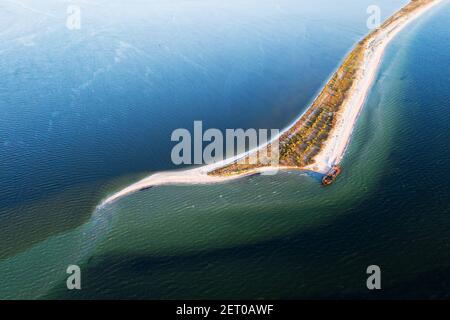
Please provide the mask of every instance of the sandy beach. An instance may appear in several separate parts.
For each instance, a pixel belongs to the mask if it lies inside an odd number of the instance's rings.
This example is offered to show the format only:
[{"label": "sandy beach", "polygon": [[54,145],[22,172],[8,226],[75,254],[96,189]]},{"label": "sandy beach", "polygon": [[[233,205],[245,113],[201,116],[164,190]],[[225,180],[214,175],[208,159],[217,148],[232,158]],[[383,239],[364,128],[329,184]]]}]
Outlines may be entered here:
[{"label": "sandy beach", "polygon": [[[373,83],[375,79],[386,48],[393,38],[409,24],[442,0],[436,0],[420,8],[403,16],[398,20],[368,37],[363,61],[348,96],[344,101],[338,116],[336,124],[331,131],[329,136],[319,153],[315,156],[313,164],[303,168],[285,167],[267,167],[259,168],[240,174],[225,176],[219,176],[207,175],[211,171],[223,167],[256,151],[252,150],[246,153],[213,164],[191,169],[175,171],[158,172],[112,195],[103,201],[99,206],[104,206],[130,194],[155,186],[172,184],[177,185],[222,183],[258,173],[266,173],[274,170],[293,169],[301,169],[325,174],[330,169],[332,165],[339,164],[343,157],[352,135],[353,129]],[[275,140],[292,127],[288,126]]]},{"label": "sandy beach", "polygon": [[332,130],[330,136],[332,137],[326,141],[325,145],[315,158],[315,163],[305,168],[307,169],[325,174],[333,164],[339,164],[343,157],[352,135],[353,129],[370,90],[373,84],[379,68],[386,48],[391,41],[399,33],[410,23],[437,4],[443,0],[436,0],[407,16],[402,17],[398,22],[382,30],[380,34],[370,38],[366,46],[363,66],[359,71],[358,78],[351,89],[351,93],[348,99],[344,102],[341,113],[336,125]]}]

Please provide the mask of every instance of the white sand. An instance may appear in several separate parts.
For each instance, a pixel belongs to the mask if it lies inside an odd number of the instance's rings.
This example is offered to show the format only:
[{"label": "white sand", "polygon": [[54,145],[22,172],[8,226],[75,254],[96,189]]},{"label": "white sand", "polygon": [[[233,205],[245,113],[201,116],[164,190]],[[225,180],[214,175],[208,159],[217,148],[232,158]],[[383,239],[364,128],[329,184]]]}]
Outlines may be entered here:
[{"label": "white sand", "polygon": [[403,17],[368,40],[364,57],[363,66],[359,71],[357,75],[357,79],[350,90],[351,94],[344,102],[339,117],[335,126],[330,133],[330,137],[322,148],[318,155],[314,158],[315,163],[305,168],[307,169],[325,174],[335,164],[339,164],[342,159],[351,137],[356,122],[371,87],[374,81],[386,48],[393,38],[411,22],[442,0],[436,0],[427,5]]},{"label": "white sand", "polygon": [[[322,173],[326,173],[332,165],[337,164],[341,161],[351,137],[354,126],[368,94],[370,88],[374,81],[387,45],[405,26],[442,0],[437,0],[403,17],[392,24],[386,29],[369,39],[362,67],[357,74],[357,79],[350,90],[349,96],[344,102],[337,122],[323,148],[314,159],[315,163],[303,169]],[[252,150],[244,154],[214,164],[192,169],[156,173],[128,187],[104,200],[100,206],[108,204],[128,195],[153,186],[164,185],[202,184],[221,183],[257,173],[262,173],[279,169],[295,169],[290,167],[266,168],[261,168],[239,175],[219,177],[206,174],[213,170],[222,167],[246,156],[257,150]],[[282,131],[277,138],[289,130],[291,126]]]},{"label": "white sand", "polygon": [[154,186],[167,185],[184,185],[207,184],[221,183],[260,173],[264,174],[265,173],[272,174],[280,169],[295,169],[297,168],[283,167],[268,167],[260,168],[238,175],[221,177],[208,175],[207,173],[213,170],[221,167],[245,156],[246,155],[240,155],[233,158],[218,162],[214,164],[192,169],[173,171],[158,172],[128,187],[104,200],[100,205],[101,206],[111,203],[125,196]]}]

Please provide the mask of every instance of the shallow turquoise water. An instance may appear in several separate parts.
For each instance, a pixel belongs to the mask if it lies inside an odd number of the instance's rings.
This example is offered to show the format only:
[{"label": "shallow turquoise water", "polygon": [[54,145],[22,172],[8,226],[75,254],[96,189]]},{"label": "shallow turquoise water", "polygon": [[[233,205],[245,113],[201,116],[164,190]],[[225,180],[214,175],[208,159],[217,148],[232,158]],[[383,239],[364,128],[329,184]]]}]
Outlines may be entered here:
[{"label": "shallow turquoise water", "polygon": [[[332,28],[322,23],[325,17],[302,11],[269,15],[259,29],[250,28],[266,53],[252,53],[253,44],[226,52],[252,58],[240,58],[228,86],[218,80],[221,71],[208,69],[208,87],[226,96],[196,97],[202,86],[185,87],[178,99],[192,102],[192,108],[164,109],[172,104],[160,102],[159,109],[148,103],[155,91],[149,89],[134,106],[114,98],[103,108],[100,102],[90,109],[75,98],[73,112],[95,120],[91,112],[102,112],[110,118],[107,133],[95,125],[80,134],[79,144],[64,147],[66,157],[73,157],[80,166],[75,168],[60,160],[61,165],[70,167],[76,179],[60,176],[64,183],[58,186],[52,178],[38,179],[47,173],[39,166],[33,178],[42,184],[34,194],[31,189],[2,200],[5,210],[0,218],[3,237],[9,240],[0,263],[0,297],[56,298],[230,298],[447,297],[450,285],[447,274],[450,268],[449,189],[443,178],[449,175],[449,120],[450,94],[447,87],[450,79],[448,26],[450,7],[446,3],[404,31],[388,49],[380,73],[359,121],[343,165],[344,173],[337,184],[324,190],[315,178],[296,172],[283,172],[273,177],[259,176],[215,186],[160,187],[133,195],[109,207],[95,210],[98,200],[149,170],[171,167],[164,155],[171,143],[160,138],[174,126],[206,118],[212,127],[243,126],[284,126],[301,111],[355,40],[366,32],[357,7],[343,18],[330,13]],[[375,294],[365,290],[365,268],[371,264],[379,264],[383,271],[383,291]],[[65,290],[65,267],[74,263],[82,265],[83,291],[70,293]],[[105,84],[117,80],[114,72],[105,74],[103,80],[92,82],[89,96],[104,100],[111,89]],[[60,154],[62,150],[41,148],[37,154],[44,160],[51,154]],[[125,99],[134,93],[118,85],[114,91]],[[202,74],[201,68],[179,73],[180,78]],[[271,39],[266,33],[278,27],[283,36]],[[242,33],[228,31],[230,47]],[[143,57],[133,55],[129,61],[138,69]],[[161,146],[148,143],[148,137],[168,142]],[[55,176],[66,171],[48,162]],[[137,127],[127,138],[119,134],[130,127]],[[68,133],[63,143],[73,144],[73,137]],[[156,121],[139,121],[153,113]],[[27,183],[25,178],[12,174],[10,178]],[[61,191],[50,196],[45,186]],[[174,40],[180,47],[178,55],[190,52]],[[60,227],[52,222],[58,215],[62,221]],[[117,78],[123,78],[123,69],[117,68]],[[13,164],[7,159],[1,163],[4,168]],[[86,159],[78,147],[85,144]],[[9,186],[11,181],[4,177],[2,186]],[[220,58],[212,51],[210,61]],[[24,168],[33,168],[24,158]],[[208,100],[218,106],[210,110]],[[136,147],[135,153],[127,151],[130,146]],[[190,79],[177,79],[184,85]],[[312,58],[322,51],[320,60]],[[170,77],[173,73],[155,72]],[[300,21],[302,13],[310,18]],[[214,41],[209,33],[206,41]],[[330,41],[338,33],[341,38]]]}]

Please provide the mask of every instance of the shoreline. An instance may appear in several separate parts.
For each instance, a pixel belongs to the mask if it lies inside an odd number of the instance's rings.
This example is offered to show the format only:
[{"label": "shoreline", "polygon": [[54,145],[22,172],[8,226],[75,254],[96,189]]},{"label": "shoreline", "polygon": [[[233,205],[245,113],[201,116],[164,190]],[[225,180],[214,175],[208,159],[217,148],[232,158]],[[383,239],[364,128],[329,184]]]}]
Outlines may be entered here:
[{"label": "shoreline", "polygon": [[[339,164],[344,156],[351,139],[354,128],[371,89],[374,84],[384,56],[386,48],[393,39],[410,23],[415,20],[427,11],[443,0],[435,0],[418,9],[411,15],[402,17],[401,21],[386,29],[381,31],[381,34],[374,37],[369,36],[365,38],[369,41],[369,45],[365,45],[365,55],[362,69],[359,70],[359,77],[351,89],[352,93],[349,98],[344,102],[343,111],[337,124],[331,131],[332,139],[328,139],[318,155],[316,155],[314,163],[304,168],[321,173],[325,173],[330,169],[333,164]],[[378,41],[382,42],[377,45],[372,52],[370,42]]]},{"label": "shoreline", "polygon": [[[345,153],[351,139],[354,127],[365,103],[371,88],[374,83],[386,49],[389,43],[411,22],[443,0],[433,0],[412,12],[404,15],[397,20],[383,28],[383,25],[363,38],[364,44],[364,57],[355,80],[350,89],[348,97],[343,101],[341,109],[338,113],[338,120],[331,130],[329,135],[319,152],[313,159],[314,163],[301,167],[296,166],[258,167],[245,172],[231,175],[208,175],[209,172],[225,167],[265,147],[291,130],[301,120],[303,115],[314,105],[316,98],[306,110],[289,126],[271,141],[255,149],[228,159],[223,160],[214,164],[207,165],[192,169],[186,169],[175,171],[165,171],[155,173],[133,184],[105,199],[99,206],[102,207],[128,195],[159,185],[186,185],[222,183],[261,173],[279,170],[294,170],[309,171],[324,174],[335,164],[339,164]],[[332,75],[339,71],[342,65]],[[395,13],[390,19],[401,11]]]}]

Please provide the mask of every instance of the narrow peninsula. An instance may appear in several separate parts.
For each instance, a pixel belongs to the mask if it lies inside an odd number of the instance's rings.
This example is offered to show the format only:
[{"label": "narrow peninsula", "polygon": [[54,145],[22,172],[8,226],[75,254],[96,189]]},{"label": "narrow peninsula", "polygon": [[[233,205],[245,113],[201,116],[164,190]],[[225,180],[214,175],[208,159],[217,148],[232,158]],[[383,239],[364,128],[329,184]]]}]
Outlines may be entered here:
[{"label": "narrow peninsula", "polygon": [[323,89],[307,110],[302,114],[294,124],[286,129],[276,138],[279,146],[279,163],[275,167],[266,159],[262,159],[261,154],[267,157],[271,156],[273,140],[260,148],[224,161],[198,168],[179,171],[161,172],[152,175],[130,186],[106,199],[102,204],[103,206],[129,194],[158,185],[173,184],[195,184],[218,183],[257,173],[278,169],[293,169],[313,171],[324,174],[340,163],[350,140],[353,129],[378,70],[386,48],[393,38],[411,22],[442,0],[412,0],[359,42],[347,56],[341,65],[326,84]]},{"label": "narrow peninsula", "polygon": [[[298,121],[284,132],[279,139],[279,160],[280,168],[307,170],[323,173],[327,172],[341,161],[351,136],[356,121],[370,88],[374,80],[387,44],[410,22],[441,0],[413,0],[358,43],[345,59],[342,64],[332,76],[315,100]],[[266,166],[269,161],[261,161],[259,154],[271,154],[270,145],[263,147],[270,149],[263,152],[259,150],[243,159],[239,159],[232,163],[211,171],[207,174],[215,176],[239,175],[251,171],[257,171]]]}]

